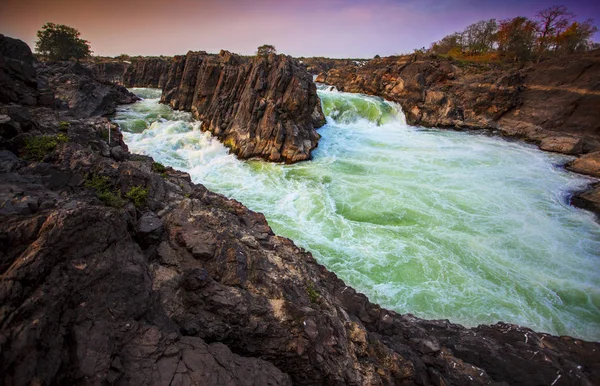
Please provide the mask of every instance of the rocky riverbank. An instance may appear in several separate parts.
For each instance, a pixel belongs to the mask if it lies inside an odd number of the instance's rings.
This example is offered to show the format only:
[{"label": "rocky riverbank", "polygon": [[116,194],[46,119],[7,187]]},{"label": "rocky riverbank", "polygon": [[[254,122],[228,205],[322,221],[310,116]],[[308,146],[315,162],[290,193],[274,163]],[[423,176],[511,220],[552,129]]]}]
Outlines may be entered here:
[{"label": "rocky riverbank", "polygon": [[176,109],[192,112],[195,118],[202,121],[202,128],[209,131],[218,138],[240,158],[244,159],[258,157],[271,161],[289,163],[310,159],[310,152],[317,146],[319,137],[315,129],[323,125],[325,120],[312,78],[293,58],[282,55],[259,56],[252,58],[244,58],[222,50],[219,55],[189,52],[186,56],[176,57],[170,69],[161,100]]},{"label": "rocky riverbank", "polygon": [[[463,130],[483,130],[535,143],[543,150],[578,156],[586,155],[566,166],[571,170],[596,177],[600,175],[600,108],[600,50],[567,58],[558,58],[526,66],[491,64],[469,64],[433,56],[413,55],[389,57],[354,63],[343,60],[331,62],[304,60],[304,65],[318,75],[315,81],[335,86],[338,90],[379,96],[401,104],[409,124]],[[573,202],[598,213],[600,186],[596,185],[589,191],[573,198]]]},{"label": "rocky riverbank", "polygon": [[312,150],[318,145],[319,134],[315,130],[326,123],[312,78],[295,59],[282,55],[271,55],[263,57],[246,58],[223,50],[219,55],[211,55],[204,52],[190,52],[186,55],[172,58],[137,58],[130,62],[101,60],[86,65],[101,79],[129,86],[163,88],[162,102],[170,105],[175,109],[192,112],[195,118],[202,121],[202,129],[209,131],[228,147],[241,159],[257,157],[270,161],[291,163],[310,159]]},{"label": "rocky riverbank", "polygon": [[[95,99],[97,108],[74,109],[60,101],[47,106],[39,106],[39,90],[32,84],[28,94],[36,97],[30,107],[18,100],[1,99],[0,209],[0,383],[8,385],[55,384],[201,384],[340,385],[344,384],[491,385],[590,385],[600,378],[600,344],[539,333],[503,323],[469,329],[443,321],[428,321],[382,309],[351,288],[289,240],[273,234],[264,216],[190,181],[190,176],[128,152],[117,127],[101,116],[106,99]],[[60,85],[41,78],[52,70],[36,63],[21,42],[11,39],[2,43],[21,49],[18,55],[0,45],[0,68],[4,90],[29,73],[60,97]],[[110,86],[93,82],[75,71],[69,74],[72,84],[80,76],[89,84],[74,101]],[[116,87],[107,94],[119,99],[120,91]]]}]

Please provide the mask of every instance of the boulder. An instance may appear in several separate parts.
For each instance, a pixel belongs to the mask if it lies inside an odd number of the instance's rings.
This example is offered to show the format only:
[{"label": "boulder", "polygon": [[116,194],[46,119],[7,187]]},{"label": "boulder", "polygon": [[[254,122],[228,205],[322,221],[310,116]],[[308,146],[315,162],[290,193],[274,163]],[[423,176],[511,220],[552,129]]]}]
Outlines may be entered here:
[{"label": "boulder", "polygon": [[46,64],[38,69],[39,77],[52,89],[61,109],[78,118],[85,118],[93,116],[99,116],[114,113],[118,105],[132,103],[140,99],[128,91],[125,87],[108,83],[101,83],[94,78],[93,72],[79,63],[69,62],[56,62]]},{"label": "boulder", "polygon": [[581,137],[559,136],[550,136],[542,140],[540,144],[540,149],[547,151],[555,152],[572,155],[579,154],[583,151],[583,145],[584,141]]},{"label": "boulder", "polygon": [[571,170],[571,171],[592,176],[596,177],[600,177],[600,151],[590,153],[586,154],[574,160],[567,165],[567,169]]},{"label": "boulder", "polygon": [[35,64],[36,60],[28,46],[22,41],[5,36],[0,33],[0,103],[15,103],[30,106],[37,105],[38,91]]}]

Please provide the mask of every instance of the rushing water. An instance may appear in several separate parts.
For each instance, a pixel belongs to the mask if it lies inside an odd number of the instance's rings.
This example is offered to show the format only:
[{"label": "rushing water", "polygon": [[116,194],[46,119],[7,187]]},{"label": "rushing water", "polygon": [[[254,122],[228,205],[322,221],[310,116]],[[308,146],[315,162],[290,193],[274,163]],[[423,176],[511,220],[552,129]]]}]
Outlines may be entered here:
[{"label": "rushing water", "polygon": [[469,326],[505,321],[556,334],[563,334],[600,341],[600,228],[591,214],[568,205],[569,192],[583,188],[590,180],[561,169],[567,157],[542,152],[528,145],[482,135],[407,126],[398,106],[373,97],[322,90],[318,91],[329,123],[318,131],[322,136],[313,160],[289,166],[258,161],[239,161],[208,133],[203,133],[188,113],[176,112],[158,102],[159,90],[133,89],[146,100],[120,108],[114,120],[120,124],[131,152],[151,155],[159,162],[190,173],[194,181],[240,201],[253,210],[264,213],[275,232],[310,250],[317,259],[358,290],[384,307],[426,318],[444,318]]}]

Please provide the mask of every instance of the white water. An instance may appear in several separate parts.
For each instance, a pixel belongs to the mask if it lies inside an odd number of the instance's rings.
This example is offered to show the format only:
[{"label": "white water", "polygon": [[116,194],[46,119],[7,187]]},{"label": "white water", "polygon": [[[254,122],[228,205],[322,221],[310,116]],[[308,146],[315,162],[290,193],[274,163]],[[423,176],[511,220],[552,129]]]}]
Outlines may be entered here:
[{"label": "white water", "polygon": [[146,100],[120,108],[114,120],[120,124],[130,151],[153,156],[156,161],[190,173],[194,181],[238,200],[253,210],[264,213],[276,233],[290,238],[313,253],[315,257],[351,285],[384,307],[426,318],[444,318],[469,326],[505,321],[560,335],[567,335],[600,341],[600,227],[591,214],[567,205],[569,192],[583,188],[592,180],[562,170],[566,157],[542,152],[534,147],[487,136],[407,126],[397,107],[378,98],[320,90],[320,94],[329,123],[318,131],[323,135],[311,161],[288,166],[258,161],[239,161],[208,133],[203,133],[189,115],[158,104],[159,90],[133,89]]}]

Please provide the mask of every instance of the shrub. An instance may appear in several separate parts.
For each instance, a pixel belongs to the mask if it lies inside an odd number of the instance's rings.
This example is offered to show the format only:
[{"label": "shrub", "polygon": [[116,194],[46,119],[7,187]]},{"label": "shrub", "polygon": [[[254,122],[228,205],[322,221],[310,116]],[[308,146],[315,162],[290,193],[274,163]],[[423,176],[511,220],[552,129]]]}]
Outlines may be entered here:
[{"label": "shrub", "polygon": [[125,202],[121,196],[121,193],[113,189],[110,179],[106,176],[94,175],[88,175],[86,178],[85,186],[95,191],[96,195],[101,201],[107,205],[112,207],[119,208],[123,206]]},{"label": "shrub", "polygon": [[59,122],[59,130],[65,132],[67,131],[70,126],[70,123],[66,121],[63,121]]},{"label": "shrub", "polygon": [[311,302],[312,303],[317,303],[318,299],[320,298],[320,294],[315,290],[314,285],[312,282],[308,282],[306,286],[306,290],[307,294],[308,295]]},{"label": "shrub", "polygon": [[35,137],[30,137],[25,140],[25,150],[27,158],[34,159],[32,160],[42,161],[46,155],[55,150],[58,143],[56,136],[39,136]]},{"label": "shrub", "polygon": [[166,167],[162,164],[158,162],[153,162],[152,167],[153,172],[162,173],[166,172]]},{"label": "shrub", "polygon": [[131,200],[138,209],[146,205],[148,194],[148,189],[144,188],[141,186],[133,186],[125,195],[125,197]]}]

